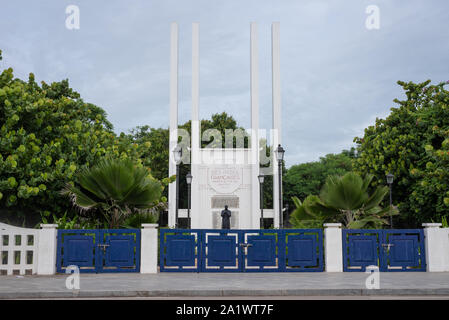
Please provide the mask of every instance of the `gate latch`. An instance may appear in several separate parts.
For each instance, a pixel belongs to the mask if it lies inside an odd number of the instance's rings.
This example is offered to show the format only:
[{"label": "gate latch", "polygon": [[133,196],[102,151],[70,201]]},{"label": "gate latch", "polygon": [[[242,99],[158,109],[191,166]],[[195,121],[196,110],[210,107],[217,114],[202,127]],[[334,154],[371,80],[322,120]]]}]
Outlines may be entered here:
[{"label": "gate latch", "polygon": [[389,243],[387,244],[382,244],[382,246],[384,250],[384,252],[389,253],[391,247],[395,245],[390,243]]},{"label": "gate latch", "polygon": [[106,253],[106,248],[110,246],[109,244],[98,244],[97,246],[101,248],[103,251],[103,253]]},{"label": "gate latch", "polygon": [[249,248],[247,247],[252,247],[253,245],[252,244],[244,243],[242,243],[238,244],[242,247]]}]

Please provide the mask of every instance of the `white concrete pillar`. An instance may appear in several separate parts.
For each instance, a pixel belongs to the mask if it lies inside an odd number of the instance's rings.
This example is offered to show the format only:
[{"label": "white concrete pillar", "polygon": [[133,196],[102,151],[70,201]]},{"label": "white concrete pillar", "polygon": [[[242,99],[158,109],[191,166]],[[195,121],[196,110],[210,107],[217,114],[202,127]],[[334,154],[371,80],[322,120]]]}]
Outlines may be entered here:
[{"label": "white concrete pillar", "polygon": [[324,235],[324,240],[325,262],[325,268],[326,272],[343,272],[343,265],[342,236],[341,223],[327,223],[323,225],[325,226]]},{"label": "white concrete pillar", "polygon": [[259,139],[258,135],[259,127],[259,80],[258,45],[258,41],[257,24],[253,21],[250,26],[250,88],[251,110],[251,178],[252,182],[251,199],[251,228],[260,229],[260,187],[258,179],[259,172]]},{"label": "white concrete pillar", "polygon": [[[170,44],[170,90],[169,113],[169,177],[170,177],[176,174],[176,164],[174,160],[173,151],[177,144],[178,136],[178,24],[174,21],[171,25]],[[176,182],[169,183],[168,192],[168,223],[170,227],[175,227],[176,195]]]},{"label": "white concrete pillar", "polygon": [[56,273],[56,265],[57,243],[57,224],[41,224],[41,230],[39,230],[38,249],[38,258],[37,275],[52,275]]},{"label": "white concrete pillar", "polygon": [[[199,23],[192,23],[192,85],[192,93],[192,126],[191,130],[192,134],[192,150],[199,148],[200,144],[200,134],[199,111]],[[198,154],[194,155],[198,157]],[[193,152],[192,155],[193,158]]]},{"label": "white concrete pillar", "polygon": [[200,138],[201,124],[199,118],[199,76],[200,78],[199,69],[199,23],[192,23],[192,75],[191,94],[192,98],[191,121],[191,173],[193,177],[191,188],[192,191],[191,196],[191,228],[199,228],[201,224],[199,191],[200,181],[199,165],[200,163]]},{"label": "white concrete pillar", "polygon": [[274,152],[281,143],[281,103],[280,80],[280,22],[276,22],[272,24],[272,110],[273,132],[271,151],[273,155],[273,198],[274,220],[274,226],[278,228],[280,224],[279,217],[279,212],[284,208],[279,208],[279,180],[278,163]]},{"label": "white concrete pillar", "polygon": [[425,239],[425,247],[426,255],[427,271],[432,272],[440,272],[449,271],[449,235],[448,228],[440,228],[442,224],[440,223],[423,223]]},{"label": "white concrete pillar", "polygon": [[142,224],[141,237],[141,258],[140,273],[146,274],[153,273],[157,273],[158,261],[158,224]]}]

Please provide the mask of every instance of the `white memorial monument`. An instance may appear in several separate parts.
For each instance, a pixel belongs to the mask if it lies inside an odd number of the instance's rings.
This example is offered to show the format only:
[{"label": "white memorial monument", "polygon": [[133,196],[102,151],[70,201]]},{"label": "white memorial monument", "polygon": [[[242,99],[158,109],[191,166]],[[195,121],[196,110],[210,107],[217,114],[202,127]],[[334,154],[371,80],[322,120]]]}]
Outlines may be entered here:
[{"label": "white memorial monument", "polygon": [[[249,148],[201,148],[200,134],[199,99],[199,23],[192,23],[192,120],[191,136],[188,142],[189,149],[183,148],[183,163],[190,163],[193,178],[191,186],[191,229],[214,229],[221,228],[221,212],[227,204],[232,213],[231,220],[231,229],[260,229],[260,189],[258,177],[260,173],[259,144],[259,95],[257,23],[251,23],[250,52],[250,95],[251,129],[247,131],[250,137]],[[173,22],[171,26],[170,81],[170,146],[169,176],[176,175],[176,163],[172,152],[178,144],[178,70],[178,24]],[[273,127],[270,137],[271,153],[281,142],[281,113],[279,39],[279,23],[272,23],[272,87]],[[273,199],[274,207],[269,209],[264,208],[263,213],[264,218],[273,218],[274,227],[279,227],[279,189],[276,157],[272,156],[270,166],[273,177]],[[176,227],[176,182],[169,184],[169,194],[168,223],[170,227]],[[178,218],[187,218],[187,209],[178,209]],[[176,177],[181,180],[186,177]]]}]

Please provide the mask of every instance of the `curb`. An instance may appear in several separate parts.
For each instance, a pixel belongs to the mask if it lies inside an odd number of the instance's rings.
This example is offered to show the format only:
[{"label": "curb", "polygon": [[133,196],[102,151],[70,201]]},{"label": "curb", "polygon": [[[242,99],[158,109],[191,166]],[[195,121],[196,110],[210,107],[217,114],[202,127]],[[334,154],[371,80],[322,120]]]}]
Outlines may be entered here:
[{"label": "curb", "polygon": [[260,290],[250,290],[246,289],[240,290],[163,290],[125,291],[115,291],[63,291],[31,292],[0,292],[0,299],[17,299],[62,298],[118,298],[122,297],[126,298],[139,297],[225,297],[252,296],[256,297],[269,296],[359,296],[449,296],[449,288],[423,289],[416,289],[316,289]]}]

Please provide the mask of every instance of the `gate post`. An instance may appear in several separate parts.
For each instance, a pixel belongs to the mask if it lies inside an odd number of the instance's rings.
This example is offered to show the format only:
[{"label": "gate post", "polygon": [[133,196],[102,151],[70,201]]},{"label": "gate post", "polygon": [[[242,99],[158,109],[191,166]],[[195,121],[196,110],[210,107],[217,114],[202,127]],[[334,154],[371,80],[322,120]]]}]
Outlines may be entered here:
[{"label": "gate post", "polygon": [[440,272],[449,271],[449,233],[447,228],[439,228],[443,225],[440,223],[423,223],[422,225],[425,229],[424,228],[426,254],[427,268],[427,272]]},{"label": "gate post", "polygon": [[39,230],[38,249],[38,259],[37,274],[42,275],[54,275],[56,272],[56,265],[57,243],[57,224],[41,224],[41,229]]},{"label": "gate post", "polygon": [[145,274],[152,273],[157,273],[158,259],[158,229],[157,231],[158,224],[142,224],[141,237],[141,261],[140,272]]},{"label": "gate post", "polygon": [[325,272],[343,272],[343,260],[342,256],[343,252],[342,245],[342,236],[341,223],[325,223],[324,238],[325,262]]}]

